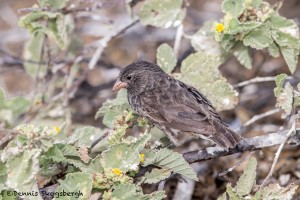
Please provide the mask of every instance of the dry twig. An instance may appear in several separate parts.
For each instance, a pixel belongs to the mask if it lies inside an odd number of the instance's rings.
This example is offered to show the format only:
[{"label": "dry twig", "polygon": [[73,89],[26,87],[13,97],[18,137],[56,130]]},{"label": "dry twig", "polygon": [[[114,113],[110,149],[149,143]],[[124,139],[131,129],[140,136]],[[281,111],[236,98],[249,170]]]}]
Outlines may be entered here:
[{"label": "dry twig", "polygon": [[286,136],[282,142],[281,143],[276,153],[275,152],[275,156],[270,170],[266,178],[265,178],[260,186],[260,189],[264,187],[267,183],[267,182],[272,175],[274,171],[275,167],[276,164],[283,148],[288,139],[290,138],[292,134],[296,132],[296,120],[294,120],[294,121],[291,128],[286,135]]}]

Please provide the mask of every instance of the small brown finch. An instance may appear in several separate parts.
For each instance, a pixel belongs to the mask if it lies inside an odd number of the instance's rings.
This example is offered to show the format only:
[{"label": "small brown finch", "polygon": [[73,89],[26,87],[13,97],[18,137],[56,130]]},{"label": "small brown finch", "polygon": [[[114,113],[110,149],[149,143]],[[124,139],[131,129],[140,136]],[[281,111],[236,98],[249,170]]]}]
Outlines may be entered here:
[{"label": "small brown finch", "polygon": [[222,121],[218,113],[217,113],[208,99],[196,89],[166,74],[160,67],[155,64],[143,61],[141,61],[129,65],[121,71],[113,88],[113,92],[122,88],[127,88],[128,94],[128,101],[132,108],[141,116],[146,118],[160,129],[165,132],[170,140],[177,146],[195,138],[202,138],[211,140],[219,146],[225,148],[233,148],[238,144],[241,137],[229,128],[227,124]]}]

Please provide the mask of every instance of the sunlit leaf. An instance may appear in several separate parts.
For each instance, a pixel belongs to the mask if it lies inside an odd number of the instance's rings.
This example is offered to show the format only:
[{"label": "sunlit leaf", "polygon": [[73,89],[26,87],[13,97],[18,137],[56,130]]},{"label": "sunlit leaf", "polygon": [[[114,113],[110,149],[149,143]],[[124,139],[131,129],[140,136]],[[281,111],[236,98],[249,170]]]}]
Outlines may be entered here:
[{"label": "sunlit leaf", "polygon": [[234,108],[238,101],[238,94],[233,88],[220,73],[218,69],[221,63],[220,58],[200,52],[189,55],[182,63],[181,69],[182,75],[180,79],[184,82],[195,87],[207,97],[212,103],[214,107],[218,110],[226,110]]},{"label": "sunlit leaf", "polygon": [[233,17],[239,17],[237,16],[241,15],[245,8],[245,5],[244,0],[224,0],[222,3],[222,10],[224,13],[228,13],[229,14]]},{"label": "sunlit leaf", "polygon": [[182,9],[183,0],[163,0],[165,1],[157,0],[147,0],[144,4],[142,8],[140,10],[138,14],[142,24],[145,25],[151,25],[164,28],[168,28],[174,26],[174,27],[180,25],[185,15],[185,10]]},{"label": "sunlit leaf", "polygon": [[67,174],[64,180],[60,180],[58,181],[60,185],[57,187],[56,192],[61,193],[65,192],[69,192],[74,194],[73,196],[67,195],[62,195],[58,198],[59,197],[55,197],[55,199],[65,200],[78,199],[83,199],[81,200],[89,199],[91,193],[92,187],[92,175],[87,173],[77,172],[75,173],[71,173]]},{"label": "sunlit leaf", "polygon": [[[160,167],[164,169],[169,169],[176,173],[180,174],[187,177],[197,181],[198,180],[197,175],[190,166],[184,159],[181,154],[178,153],[168,149],[164,148],[157,151],[153,157],[149,159],[147,154],[145,154],[145,161],[144,165],[154,165]],[[152,155],[154,155],[153,152]]]},{"label": "sunlit leaf", "polygon": [[237,60],[248,69],[251,69],[252,67],[252,58],[249,53],[249,48],[243,45],[244,44],[239,44],[235,49],[233,54],[234,54],[235,57],[236,55]]},{"label": "sunlit leaf", "polygon": [[239,179],[236,185],[235,189],[240,196],[246,195],[250,193],[254,184],[255,184],[256,176],[256,172],[257,162],[255,158],[253,157],[252,156],[249,160],[247,165],[244,171],[242,176]]},{"label": "sunlit leaf", "polygon": [[156,56],[157,60],[157,64],[167,73],[171,73],[176,65],[177,61],[173,50],[168,44],[164,43],[165,44],[160,45],[157,50],[157,54]]}]

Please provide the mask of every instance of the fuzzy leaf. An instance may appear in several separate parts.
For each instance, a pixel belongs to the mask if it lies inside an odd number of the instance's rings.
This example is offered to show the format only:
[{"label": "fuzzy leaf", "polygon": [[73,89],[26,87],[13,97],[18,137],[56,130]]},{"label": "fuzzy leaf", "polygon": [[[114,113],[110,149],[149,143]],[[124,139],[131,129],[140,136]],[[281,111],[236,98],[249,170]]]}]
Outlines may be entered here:
[{"label": "fuzzy leaf", "polygon": [[224,50],[222,49],[220,44],[215,40],[214,35],[214,34],[211,29],[212,25],[212,23],[211,22],[207,22],[193,35],[192,36],[191,40],[191,44],[196,51],[201,51],[207,53],[207,54],[219,57],[225,60],[225,59],[227,56]]},{"label": "fuzzy leaf", "polygon": [[[64,200],[79,199],[89,199],[89,198],[91,194],[92,186],[92,175],[87,173],[77,172],[75,173],[71,173],[67,174],[64,180],[60,180],[58,181],[60,185],[57,187],[56,192],[60,193],[65,192],[73,192],[74,196],[63,195],[58,198],[54,198],[57,199]],[[78,194],[77,195],[77,196],[74,195]]]},{"label": "fuzzy leaf", "polygon": [[[150,164],[163,168],[169,169],[177,173],[197,181],[198,179],[196,174],[190,166],[184,159],[181,154],[178,153],[171,150],[167,149],[164,148],[157,151],[154,159],[151,159],[151,162],[147,161],[148,166]],[[147,155],[145,155],[145,159],[147,159]]]},{"label": "fuzzy leaf", "polygon": [[249,53],[249,48],[243,45],[244,44],[239,44],[241,45],[238,45],[233,54],[234,54],[235,57],[236,55],[237,60],[248,69],[251,69],[252,67],[252,58]]},{"label": "fuzzy leaf", "polygon": [[157,183],[161,181],[162,180],[164,180],[169,177],[172,171],[170,169],[166,168],[159,169],[155,168],[150,172],[146,172],[146,173],[143,178],[144,182],[147,183],[151,184],[153,183]]},{"label": "fuzzy leaf", "polygon": [[163,0],[165,1],[157,0],[147,0],[144,4],[142,8],[140,9],[138,14],[142,24],[145,25],[151,25],[163,28],[175,27],[181,24],[182,21],[185,15],[185,10],[182,9],[183,0]]},{"label": "fuzzy leaf", "polygon": [[285,60],[286,61],[289,68],[292,74],[293,73],[294,73],[296,69],[298,61],[299,50],[291,48],[285,47],[281,47],[281,51]]},{"label": "fuzzy leaf", "polygon": [[234,190],[229,183],[228,185],[227,183],[226,188],[226,192],[228,195],[230,200],[242,200],[241,196],[240,198],[239,196]]},{"label": "fuzzy leaf", "polygon": [[96,128],[92,127],[82,127],[84,128],[79,128],[75,130],[74,134],[67,138],[63,141],[62,142],[66,144],[74,144],[78,147],[90,147],[93,141],[96,137],[96,135],[99,135],[99,132]]},{"label": "fuzzy leaf", "polygon": [[115,117],[121,114],[126,110],[131,111],[127,98],[127,91],[124,89],[123,89],[119,91],[117,96],[115,99],[111,100],[107,100],[97,112],[95,117],[96,119],[100,117],[100,116],[104,116],[103,120],[103,124],[109,127],[111,127],[113,126]]},{"label": "fuzzy leaf", "polygon": [[259,50],[267,47],[271,45],[273,41],[271,37],[271,34],[269,29],[265,26],[266,27],[261,27],[258,29],[253,30],[248,34],[244,37],[243,42],[245,46],[249,46],[251,47]]},{"label": "fuzzy leaf", "polygon": [[182,75],[180,79],[184,82],[195,87],[205,95],[211,101],[213,105],[218,111],[231,109],[235,107],[238,102],[238,94],[233,88],[219,72],[218,68],[221,63],[219,58],[214,56],[205,54],[200,52],[189,55],[182,63],[181,69]]},{"label": "fuzzy leaf", "polygon": [[39,170],[39,165],[38,158],[40,154],[40,150],[36,149],[31,149],[33,150],[27,150],[25,151],[21,154],[17,156],[11,157],[7,160],[6,164],[7,172],[7,179],[6,184],[9,188],[20,192],[37,191],[36,176]]},{"label": "fuzzy leaf", "polygon": [[45,35],[44,33],[36,33],[38,34],[31,35],[29,40],[25,43],[25,45],[23,53],[24,59],[34,61],[32,62],[24,62],[24,67],[27,73],[33,78],[35,78],[37,74],[38,70],[38,68],[40,68],[39,75],[43,77],[45,75],[46,69],[46,65],[42,64],[39,64],[41,60],[41,54],[43,46]]},{"label": "fuzzy leaf", "polygon": [[[66,48],[68,42],[67,31],[67,26],[68,28],[70,22],[65,20],[65,16],[62,14],[58,12],[38,11],[33,11],[26,15],[21,17],[20,21],[19,22],[20,27],[28,29],[32,34],[42,33],[46,34],[54,39],[57,45],[63,50]],[[47,22],[49,23],[45,23],[45,19]]]},{"label": "fuzzy leaf", "polygon": [[277,29],[286,27],[293,26],[294,22],[291,20],[285,18],[276,14],[273,14],[270,18],[270,20],[272,28]]},{"label": "fuzzy leaf", "polygon": [[287,83],[284,88],[282,92],[278,95],[277,100],[276,107],[280,107],[288,114],[292,111],[293,107],[293,102],[294,96],[293,87],[289,84],[291,83]]},{"label": "fuzzy leaf", "polygon": [[119,143],[120,144],[111,145],[108,150],[103,152],[101,162],[103,167],[106,168],[117,168],[121,170],[122,172],[126,172],[130,170],[137,170],[140,162],[140,156],[139,151],[143,148],[147,141],[149,141],[151,137],[149,134],[144,134],[134,141]]},{"label": "fuzzy leaf", "polygon": [[170,74],[173,70],[176,65],[177,61],[173,50],[168,44],[164,43],[165,44],[160,45],[157,50],[156,59],[157,57],[157,63],[164,71],[165,72]]},{"label": "fuzzy leaf", "polygon": [[9,124],[13,124],[14,120],[21,114],[25,112],[28,108],[30,104],[30,102],[27,98],[21,97],[16,97],[8,99],[5,96],[4,90],[1,87],[0,90],[0,121],[5,122],[6,122]]},{"label": "fuzzy leaf", "polygon": [[164,191],[159,191],[149,194],[144,195],[142,192],[142,189],[137,186],[133,184],[127,184],[121,183],[123,184],[115,185],[114,188],[113,192],[112,195],[113,200],[115,198],[119,200],[129,200],[127,199],[134,200],[142,200],[140,199],[147,200],[161,200],[166,197]]},{"label": "fuzzy leaf", "polygon": [[284,82],[287,76],[286,74],[279,74],[281,75],[277,75],[275,79],[276,86],[278,86],[274,89],[274,93],[277,98],[281,92],[282,91]]},{"label": "fuzzy leaf", "polygon": [[238,181],[236,185],[235,189],[239,195],[239,196],[243,196],[248,194],[250,193],[252,188],[255,183],[256,177],[256,172],[257,162],[255,158],[251,157],[249,160],[245,170],[244,170],[243,174]]},{"label": "fuzzy leaf", "polygon": [[244,0],[224,0],[222,3],[222,10],[225,14],[226,13],[230,14],[230,16],[235,17],[237,17],[241,15],[245,8]]},{"label": "fuzzy leaf", "polygon": [[273,44],[272,42],[268,48],[268,51],[271,56],[275,57],[279,57],[280,55],[280,50],[278,46],[274,41]]},{"label": "fuzzy leaf", "polygon": [[246,33],[247,33],[252,30],[262,25],[262,24],[263,23],[254,21],[244,22],[240,22],[238,19],[234,18],[228,22],[228,26],[225,30],[225,33],[228,34]]},{"label": "fuzzy leaf", "polygon": [[40,3],[41,7],[45,7],[48,6],[55,9],[61,9],[65,7],[67,2],[69,1],[67,0],[39,0],[39,5]]},{"label": "fuzzy leaf", "polygon": [[261,199],[266,200],[291,200],[296,191],[296,190],[298,187],[298,185],[291,184],[286,187],[282,187],[278,184],[271,184],[263,188],[262,189],[262,190],[257,192],[255,195],[255,196],[257,200]]}]

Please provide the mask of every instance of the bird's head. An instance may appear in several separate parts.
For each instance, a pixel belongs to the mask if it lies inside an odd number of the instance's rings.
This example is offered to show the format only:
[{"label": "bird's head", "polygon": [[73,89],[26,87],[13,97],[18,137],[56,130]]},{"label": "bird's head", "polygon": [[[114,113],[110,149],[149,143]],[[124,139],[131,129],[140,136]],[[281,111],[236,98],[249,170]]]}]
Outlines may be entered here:
[{"label": "bird's head", "polygon": [[131,64],[125,67],[120,73],[113,87],[113,91],[117,91],[121,89],[122,88],[127,88],[129,92],[139,93],[143,92],[146,88],[151,88],[158,77],[159,76],[164,74],[163,70],[158,66],[155,64],[148,62],[144,61],[140,61]]}]

